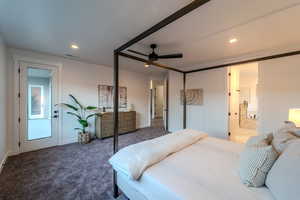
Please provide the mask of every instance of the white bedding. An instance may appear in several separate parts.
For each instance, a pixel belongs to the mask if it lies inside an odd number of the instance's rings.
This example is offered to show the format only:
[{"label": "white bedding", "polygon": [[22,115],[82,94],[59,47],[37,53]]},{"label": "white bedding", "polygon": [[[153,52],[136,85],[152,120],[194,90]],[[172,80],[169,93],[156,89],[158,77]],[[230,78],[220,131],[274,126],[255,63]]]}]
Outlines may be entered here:
[{"label": "white bedding", "polygon": [[196,143],[176,153],[171,155],[160,162],[150,167],[144,172],[139,181],[129,180],[122,172],[118,172],[118,185],[131,200],[273,200],[273,199],[268,189],[264,187],[260,188],[249,188],[242,184],[239,178],[237,170],[239,154],[244,146],[216,138],[207,137],[201,140]]},{"label": "white bedding", "polygon": [[119,151],[109,159],[109,162],[113,167],[116,171],[120,171],[125,174],[130,178],[136,180],[140,178],[140,177],[146,169],[154,164],[159,162],[164,159],[171,154],[179,151],[194,143],[203,138],[207,137],[207,134],[196,130],[185,129],[150,140],[131,145],[124,148]]}]

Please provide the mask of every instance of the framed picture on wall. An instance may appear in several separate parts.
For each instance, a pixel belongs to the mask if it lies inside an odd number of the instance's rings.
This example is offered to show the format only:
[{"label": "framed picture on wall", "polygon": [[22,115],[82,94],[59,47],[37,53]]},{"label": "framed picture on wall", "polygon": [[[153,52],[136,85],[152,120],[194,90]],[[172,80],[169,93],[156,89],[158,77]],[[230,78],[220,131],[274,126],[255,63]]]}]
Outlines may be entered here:
[{"label": "framed picture on wall", "polygon": [[[113,86],[105,85],[98,85],[98,95],[99,107],[111,109],[109,108],[113,108]],[[127,108],[127,88],[125,87],[119,87],[119,108]]]},{"label": "framed picture on wall", "polygon": [[[187,89],[186,92],[186,104],[189,105],[202,105],[203,103],[203,89]],[[183,105],[183,91],[182,89],[180,93],[181,99],[181,105]]]}]

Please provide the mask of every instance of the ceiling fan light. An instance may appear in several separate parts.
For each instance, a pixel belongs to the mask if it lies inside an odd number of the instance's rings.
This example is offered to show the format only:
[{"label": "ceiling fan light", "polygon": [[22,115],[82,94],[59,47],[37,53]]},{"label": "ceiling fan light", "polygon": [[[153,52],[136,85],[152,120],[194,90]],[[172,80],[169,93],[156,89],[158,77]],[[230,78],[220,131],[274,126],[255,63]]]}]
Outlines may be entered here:
[{"label": "ceiling fan light", "polygon": [[[148,54],[147,54],[137,51],[129,49],[126,51],[128,51],[135,54],[147,57],[150,62],[156,61],[160,59],[171,59],[182,58],[183,56],[183,54],[181,53],[176,53],[164,55],[158,55],[155,51],[155,50],[157,47],[157,45],[156,44],[152,44],[150,47],[152,48],[152,53]],[[144,66],[147,67],[149,66]]]}]

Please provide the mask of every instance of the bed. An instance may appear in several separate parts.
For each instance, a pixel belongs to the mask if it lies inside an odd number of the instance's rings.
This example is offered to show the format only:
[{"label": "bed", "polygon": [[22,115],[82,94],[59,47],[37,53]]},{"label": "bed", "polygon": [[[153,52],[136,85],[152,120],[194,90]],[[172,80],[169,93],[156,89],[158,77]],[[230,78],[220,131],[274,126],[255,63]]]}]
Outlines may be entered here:
[{"label": "bed", "polygon": [[273,200],[270,192],[266,187],[256,188],[251,188],[247,187],[241,183],[237,170],[239,157],[239,154],[243,148],[243,144],[238,144],[225,140],[210,137],[206,137],[193,144],[177,152],[170,155],[159,162],[146,169],[138,180],[129,179],[122,171],[117,171],[117,185],[130,200],[219,200]]}]

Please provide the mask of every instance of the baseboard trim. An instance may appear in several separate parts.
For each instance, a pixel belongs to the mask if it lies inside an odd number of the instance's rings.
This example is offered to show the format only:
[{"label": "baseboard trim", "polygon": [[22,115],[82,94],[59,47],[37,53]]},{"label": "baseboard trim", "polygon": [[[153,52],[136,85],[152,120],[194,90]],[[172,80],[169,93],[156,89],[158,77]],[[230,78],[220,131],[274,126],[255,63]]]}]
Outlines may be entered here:
[{"label": "baseboard trim", "polygon": [[144,125],[146,126],[140,126],[136,128],[139,129],[147,128],[152,127],[148,125]]},{"label": "baseboard trim", "polygon": [[59,145],[64,145],[78,142],[78,138],[76,137],[72,137],[68,138],[64,138],[62,143]]},{"label": "baseboard trim", "polygon": [[19,155],[21,153],[18,151],[10,151],[7,153],[9,158],[11,156]]},{"label": "baseboard trim", "polygon": [[1,162],[0,167],[0,175],[1,173],[3,168],[7,160],[8,156],[8,151],[4,156],[4,157]]}]

